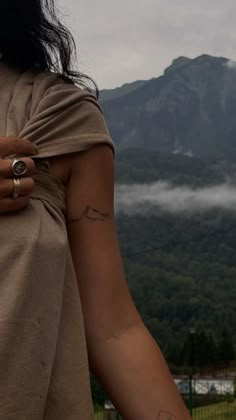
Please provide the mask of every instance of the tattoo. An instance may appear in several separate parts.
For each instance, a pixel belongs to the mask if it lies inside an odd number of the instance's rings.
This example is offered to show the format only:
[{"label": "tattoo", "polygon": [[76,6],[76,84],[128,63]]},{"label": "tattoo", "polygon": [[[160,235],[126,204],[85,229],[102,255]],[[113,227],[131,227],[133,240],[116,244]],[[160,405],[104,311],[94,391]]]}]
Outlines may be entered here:
[{"label": "tattoo", "polygon": [[177,420],[176,416],[174,415],[168,411],[163,410],[159,412],[157,420]]},{"label": "tattoo", "polygon": [[83,211],[81,215],[77,218],[73,218],[67,221],[67,225],[68,224],[79,222],[83,219],[85,219],[92,223],[98,221],[104,222],[105,220],[110,219],[112,218],[110,214],[109,213],[105,213],[92,207],[88,205]]}]

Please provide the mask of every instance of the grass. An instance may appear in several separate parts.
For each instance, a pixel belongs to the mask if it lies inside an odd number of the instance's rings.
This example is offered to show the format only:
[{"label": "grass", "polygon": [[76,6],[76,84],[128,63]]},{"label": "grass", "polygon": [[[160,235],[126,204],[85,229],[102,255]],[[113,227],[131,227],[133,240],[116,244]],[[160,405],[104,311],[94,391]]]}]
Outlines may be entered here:
[{"label": "grass", "polygon": [[103,420],[104,418],[103,412],[97,412],[96,414],[95,412],[94,419],[95,420]]},{"label": "grass", "polygon": [[235,420],[236,418],[236,401],[232,403],[227,403],[227,402],[216,404],[209,406],[201,407],[197,409],[194,410],[193,419],[196,420]]},{"label": "grass", "polygon": [[[104,420],[104,418],[109,418],[107,417],[108,416],[104,417],[104,412],[96,412],[94,415],[94,420]],[[114,414],[112,418],[113,420],[114,416]],[[120,419],[121,420],[121,416]]]},{"label": "grass", "polygon": [[[207,406],[201,407],[194,410],[193,416],[193,420],[236,420],[236,401],[232,402],[234,403],[229,403],[225,402]],[[104,420],[104,416],[103,412],[97,412],[94,416],[94,420]]]}]

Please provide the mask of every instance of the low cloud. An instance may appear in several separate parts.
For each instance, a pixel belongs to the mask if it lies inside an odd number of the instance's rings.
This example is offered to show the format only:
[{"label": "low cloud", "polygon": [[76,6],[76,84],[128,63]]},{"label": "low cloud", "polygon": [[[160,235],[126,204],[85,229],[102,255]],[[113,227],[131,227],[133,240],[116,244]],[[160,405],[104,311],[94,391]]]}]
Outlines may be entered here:
[{"label": "low cloud", "polygon": [[229,67],[227,68],[232,69],[236,70],[236,62],[231,60],[229,60],[225,63],[226,67]]},{"label": "low cloud", "polygon": [[146,184],[116,185],[115,198],[116,213],[125,212],[129,214],[143,214],[155,211],[157,207],[163,211],[167,211],[173,213],[188,212],[195,213],[200,211],[204,212],[214,208],[220,208],[228,210],[236,210],[236,187],[228,184],[223,184],[215,186],[194,189],[188,186],[174,186],[168,182],[164,181],[154,182],[156,183]]}]

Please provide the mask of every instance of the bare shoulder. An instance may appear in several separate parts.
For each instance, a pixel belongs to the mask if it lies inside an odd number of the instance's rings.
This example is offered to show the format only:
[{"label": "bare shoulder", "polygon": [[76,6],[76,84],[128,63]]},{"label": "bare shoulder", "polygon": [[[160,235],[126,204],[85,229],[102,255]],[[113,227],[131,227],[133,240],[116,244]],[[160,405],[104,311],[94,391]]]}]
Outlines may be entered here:
[{"label": "bare shoulder", "polygon": [[114,210],[113,206],[114,182],[114,160],[112,151],[110,147],[106,145],[97,145],[85,151],[72,155],[70,161],[70,177],[67,186],[67,212],[68,220],[77,219],[79,214],[81,214],[88,206],[99,211],[104,214],[110,213],[113,214]]},{"label": "bare shoulder", "polygon": [[112,150],[109,146],[101,144],[84,151],[66,155],[50,158],[50,172],[55,176],[59,178],[64,185],[67,185],[72,173],[74,179],[77,178],[77,183],[79,178],[84,181],[89,178],[100,178],[110,174],[111,180],[113,183],[113,176],[114,158]]}]

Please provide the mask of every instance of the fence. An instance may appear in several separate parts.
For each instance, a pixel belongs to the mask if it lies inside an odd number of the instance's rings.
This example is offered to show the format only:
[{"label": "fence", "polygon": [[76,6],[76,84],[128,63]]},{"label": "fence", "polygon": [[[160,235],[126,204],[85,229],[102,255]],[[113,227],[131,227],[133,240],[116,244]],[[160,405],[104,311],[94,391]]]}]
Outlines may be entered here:
[{"label": "fence", "polygon": [[[175,379],[176,384],[179,391],[183,397],[191,415],[194,420],[236,420],[236,394],[235,390],[236,382],[236,374],[232,374],[222,377],[209,376],[205,377],[191,377],[183,376]],[[95,414],[94,420],[122,420],[122,419],[112,406],[108,405],[106,410],[101,411]]]},{"label": "fence", "polygon": [[236,419],[236,410],[235,387],[235,377],[215,377],[207,376],[209,377],[183,378],[175,380],[177,386],[185,401],[191,415],[194,420],[221,420]]}]

